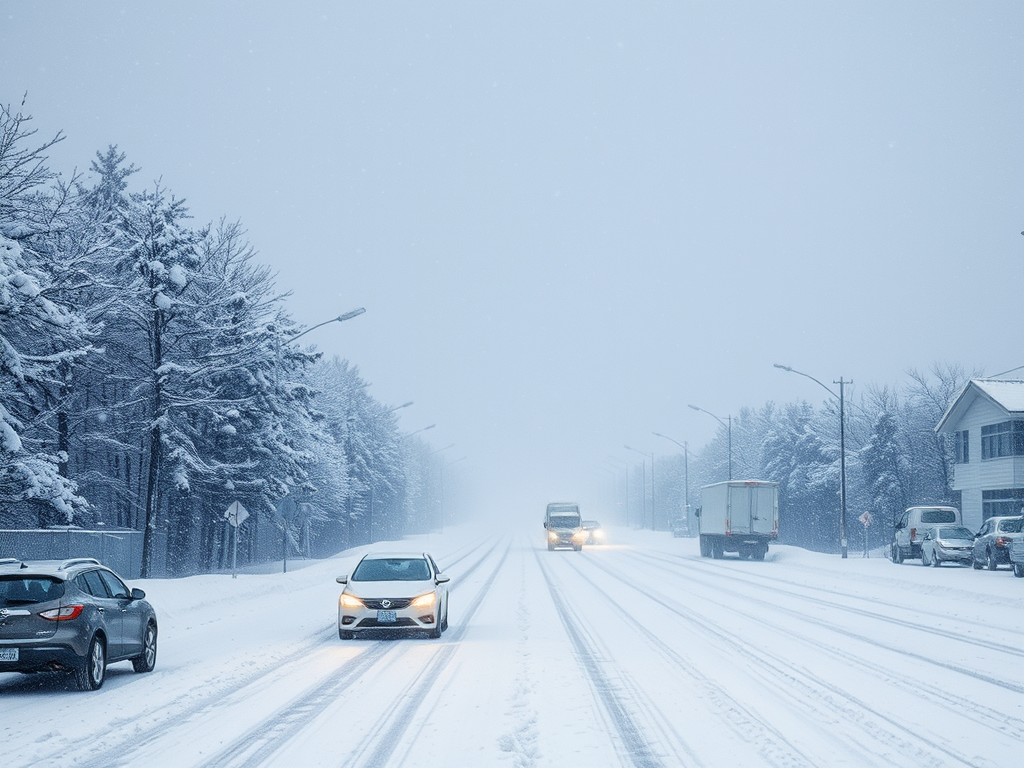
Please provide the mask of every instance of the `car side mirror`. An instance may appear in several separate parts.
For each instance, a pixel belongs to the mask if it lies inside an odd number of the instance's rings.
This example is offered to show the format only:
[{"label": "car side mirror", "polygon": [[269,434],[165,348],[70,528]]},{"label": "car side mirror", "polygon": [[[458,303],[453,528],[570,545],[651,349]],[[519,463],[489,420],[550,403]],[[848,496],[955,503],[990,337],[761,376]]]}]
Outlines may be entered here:
[{"label": "car side mirror", "polygon": [[697,508],[694,512],[694,516],[698,518],[702,517],[701,516],[701,508]]},{"label": "car side mirror", "polygon": [[438,584],[448,583],[451,578],[444,574],[437,574],[434,581]]},{"label": "car side mirror", "polygon": [[145,598],[145,593],[142,589],[136,588],[131,588],[131,598],[134,600],[141,600]]},{"label": "car side mirror", "polygon": [[544,522],[543,525],[544,528],[547,529],[547,522]]},{"label": "car side mirror", "polygon": [[340,584],[347,584],[348,580],[348,575],[344,575],[336,577],[336,582]]}]

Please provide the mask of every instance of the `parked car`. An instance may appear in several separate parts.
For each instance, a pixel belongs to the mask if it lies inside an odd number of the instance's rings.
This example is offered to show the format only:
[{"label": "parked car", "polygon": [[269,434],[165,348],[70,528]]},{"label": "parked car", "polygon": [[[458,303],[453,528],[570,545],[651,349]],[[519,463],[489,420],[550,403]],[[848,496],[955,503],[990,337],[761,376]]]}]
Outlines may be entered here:
[{"label": "parked car", "polygon": [[1022,515],[1012,517],[992,517],[985,520],[974,541],[972,562],[975,569],[980,569],[987,566],[989,570],[996,570],[999,565],[1010,565],[1009,552],[1010,544],[1015,539],[1022,537]]},{"label": "parked car", "polygon": [[925,530],[936,525],[962,525],[961,511],[953,507],[945,506],[914,506],[906,509],[896,524],[890,550],[892,562],[899,564],[906,559],[921,558],[921,542]]},{"label": "parked car", "polygon": [[1009,554],[1011,564],[1013,568],[1014,577],[1024,578],[1024,535],[1011,543]]},{"label": "parked car", "polygon": [[944,562],[955,562],[965,565],[971,563],[973,554],[974,535],[968,528],[961,526],[936,526],[925,531],[921,546],[922,552],[921,557],[922,565],[927,566],[931,565],[937,567]]},{"label": "parked car", "polygon": [[439,638],[448,626],[448,577],[441,572],[431,555],[427,553],[369,553],[363,556],[351,574],[337,577],[337,582],[345,586],[339,598],[338,625],[340,639],[353,639],[357,633],[369,630],[425,632],[430,638]]},{"label": "parked car", "polygon": [[582,525],[583,529],[586,533],[585,544],[601,544],[605,543],[606,535],[604,530],[598,521],[590,520],[583,520]]},{"label": "parked car", "polygon": [[140,588],[130,589],[120,577],[93,558],[78,558],[61,561],[23,561],[9,558],[0,561],[0,672],[24,672],[63,671],[71,673],[80,690],[97,690],[103,685],[108,664],[129,660],[136,672],[145,673],[154,670],[157,650],[157,621],[155,612]]}]

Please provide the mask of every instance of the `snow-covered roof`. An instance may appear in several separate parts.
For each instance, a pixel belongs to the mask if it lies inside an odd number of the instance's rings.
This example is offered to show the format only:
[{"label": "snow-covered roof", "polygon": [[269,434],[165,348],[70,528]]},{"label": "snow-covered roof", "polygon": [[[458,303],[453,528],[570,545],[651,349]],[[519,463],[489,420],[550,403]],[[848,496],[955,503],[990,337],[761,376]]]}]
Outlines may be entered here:
[{"label": "snow-covered roof", "polygon": [[980,397],[986,399],[1005,411],[1009,417],[1024,417],[1024,380],[992,379],[970,379],[943,416],[934,430],[938,432],[945,432],[953,430],[969,407]]}]

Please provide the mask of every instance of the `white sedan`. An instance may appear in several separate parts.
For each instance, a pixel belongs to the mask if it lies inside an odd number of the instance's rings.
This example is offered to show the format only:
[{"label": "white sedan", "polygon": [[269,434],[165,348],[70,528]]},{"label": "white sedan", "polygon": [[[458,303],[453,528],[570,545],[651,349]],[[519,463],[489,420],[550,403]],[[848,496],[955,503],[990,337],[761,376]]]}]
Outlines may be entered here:
[{"label": "white sedan", "polygon": [[338,626],[340,639],[352,639],[358,631],[424,631],[432,638],[439,638],[448,625],[448,577],[442,573],[429,553],[370,553],[363,556],[350,575],[336,577],[337,582],[345,586],[339,598]]}]

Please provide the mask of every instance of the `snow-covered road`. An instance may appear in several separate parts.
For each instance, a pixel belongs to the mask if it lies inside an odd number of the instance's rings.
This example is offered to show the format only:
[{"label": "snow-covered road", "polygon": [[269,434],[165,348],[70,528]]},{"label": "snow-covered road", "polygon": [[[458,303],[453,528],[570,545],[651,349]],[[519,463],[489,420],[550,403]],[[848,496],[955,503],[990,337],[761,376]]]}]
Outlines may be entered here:
[{"label": "snow-covered road", "polygon": [[430,550],[452,579],[449,630],[442,639],[338,640],[336,624],[337,576],[348,571],[365,548],[281,573],[134,582],[146,590],[162,624],[157,670],[137,676],[128,663],[113,665],[103,689],[93,693],[74,692],[60,677],[0,675],[0,760],[5,768],[160,766],[218,768],[270,766],[588,766],[1006,766],[1019,763],[1024,750],[1024,582],[1005,571],[992,573],[949,566],[937,569],[853,556],[848,560],[775,546],[765,562],[701,559],[695,541],[652,532],[611,529],[612,543],[578,552],[546,552],[540,525],[528,535],[477,537],[466,529],[413,539],[400,546]]}]

